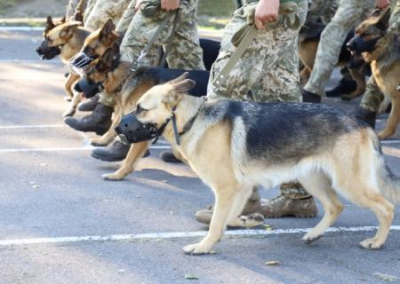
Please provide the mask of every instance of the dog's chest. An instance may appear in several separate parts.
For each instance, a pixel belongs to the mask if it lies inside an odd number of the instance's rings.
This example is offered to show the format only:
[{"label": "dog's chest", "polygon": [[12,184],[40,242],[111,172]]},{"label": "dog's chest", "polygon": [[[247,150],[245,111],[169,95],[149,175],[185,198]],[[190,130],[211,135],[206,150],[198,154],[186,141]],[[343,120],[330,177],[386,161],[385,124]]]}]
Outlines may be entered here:
[{"label": "dog's chest", "polygon": [[383,94],[387,95],[391,97],[393,96],[392,92],[397,92],[396,88],[398,84],[398,78],[397,74],[400,74],[396,71],[400,71],[400,69],[398,70],[389,67],[383,68],[376,62],[378,61],[375,61],[371,62],[371,68],[373,76],[377,85]]}]

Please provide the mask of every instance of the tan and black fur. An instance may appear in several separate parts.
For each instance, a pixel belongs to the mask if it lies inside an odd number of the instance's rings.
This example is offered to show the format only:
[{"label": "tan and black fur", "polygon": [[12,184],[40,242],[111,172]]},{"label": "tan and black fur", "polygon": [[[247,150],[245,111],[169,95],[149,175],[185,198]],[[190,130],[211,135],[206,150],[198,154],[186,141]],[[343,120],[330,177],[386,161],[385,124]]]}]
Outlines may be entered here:
[{"label": "tan and black fur", "polygon": [[[51,59],[58,55],[59,55],[60,59],[64,64],[68,64],[69,60],[78,53],[81,49],[85,40],[91,32],[91,31],[83,27],[81,21],[69,21],[65,22],[65,18],[60,22],[55,24],[51,16],[48,16],[45,29],[43,35],[44,39],[40,46],[37,48],[37,52],[41,55],[43,59]],[[75,113],[77,106],[81,100],[81,94],[74,94],[73,89],[74,84],[80,79],[79,75],[70,72],[67,77],[64,88],[67,95],[66,99],[71,101],[70,107],[64,112],[63,116],[71,116]],[[74,18],[78,19],[82,19],[82,15],[83,11],[80,4],[78,6]]]},{"label": "tan and black fur", "polygon": [[357,205],[372,210],[379,222],[379,227],[375,236],[361,242],[360,247],[367,249],[378,249],[382,247],[388,235],[394,212],[394,206],[390,201],[400,203],[400,179],[392,174],[387,167],[380,149],[379,140],[371,128],[332,107],[322,104],[292,103],[261,103],[224,100],[209,101],[187,95],[188,90],[195,84],[183,76],[175,80],[152,88],[139,99],[135,113],[136,117],[144,124],[159,127],[175,115],[180,141],[180,146],[176,141],[172,123],[169,123],[162,134],[164,138],[177,148],[199,176],[214,191],[216,203],[208,234],[201,242],[184,247],[184,251],[189,254],[203,254],[212,252],[212,248],[222,238],[225,226],[251,226],[258,225],[259,221],[239,215],[252,192],[253,186],[261,185],[267,189],[292,180],[300,181],[307,191],[321,202],[325,213],[320,223],[302,238],[307,244],[320,238],[327,228],[333,224],[343,210],[343,205],[336,195],[339,193]]},{"label": "tan and black fur", "polygon": [[[105,53],[92,63],[86,72],[86,77],[89,82],[102,82],[103,86],[103,94],[107,96],[113,96],[117,104],[114,110],[113,123],[109,130],[101,137],[92,139],[91,143],[96,146],[103,146],[107,145],[115,139],[117,135],[115,128],[119,123],[123,115],[131,112],[135,107],[137,102],[147,90],[156,85],[177,77],[185,72],[184,70],[160,68],[156,67],[142,67],[135,71],[131,70],[131,63],[122,61],[116,64],[115,59],[119,54],[118,46],[114,45],[113,48],[108,49]],[[108,174],[104,174],[103,178],[107,180],[121,180],[133,171],[138,162],[148,148],[149,142],[142,142],[131,145],[130,149],[122,165],[116,172]],[[192,90],[191,95],[203,96],[206,92],[208,77],[208,71],[193,70],[189,71],[191,76],[199,82],[201,82],[196,89]],[[181,155],[173,147],[173,151],[176,157],[182,159]]]},{"label": "tan and black fur", "polygon": [[378,134],[380,139],[386,139],[395,134],[398,125],[400,121],[400,93],[397,89],[400,76],[400,45],[398,39],[394,36],[386,33],[390,16],[390,8],[385,11],[377,11],[370,17],[359,25],[356,30],[356,37],[360,37],[366,40],[372,40],[378,38],[380,38],[372,52],[363,52],[362,55],[365,61],[370,63],[373,78],[380,90],[385,96],[386,99],[390,99],[392,106],[390,114],[384,129]]}]

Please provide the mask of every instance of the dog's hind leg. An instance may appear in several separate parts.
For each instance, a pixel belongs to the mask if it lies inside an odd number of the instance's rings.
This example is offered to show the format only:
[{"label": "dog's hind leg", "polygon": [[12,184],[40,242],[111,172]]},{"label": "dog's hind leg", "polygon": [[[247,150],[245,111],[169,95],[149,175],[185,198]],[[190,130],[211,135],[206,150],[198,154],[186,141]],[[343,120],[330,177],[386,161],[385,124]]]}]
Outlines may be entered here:
[{"label": "dog's hind leg", "polygon": [[381,139],[386,139],[395,134],[397,126],[400,121],[400,99],[392,99],[392,107],[389,118],[383,131],[381,131],[377,136]]},{"label": "dog's hind leg", "polygon": [[306,243],[310,243],[320,238],[325,231],[336,221],[343,209],[343,205],[339,200],[335,191],[331,187],[331,182],[325,174],[321,172],[316,172],[304,178],[299,179],[299,181],[309,193],[320,201],[324,209],[324,215],[321,221],[309,232],[302,238]]},{"label": "dog's hind leg", "polygon": [[187,254],[204,254],[213,253],[211,250],[215,243],[219,241],[222,237],[227,224],[227,222],[240,190],[239,186],[232,182],[214,189],[216,197],[215,208],[211,221],[210,226],[208,233],[204,239],[199,243],[188,245],[183,248],[184,252]]},{"label": "dog's hind leg", "polygon": [[237,195],[232,209],[228,221],[228,226],[233,227],[255,227],[260,225],[264,223],[264,219],[263,215],[259,213],[255,213],[247,216],[241,215],[242,212],[248,200],[252,193],[252,187],[246,187],[239,191]]}]

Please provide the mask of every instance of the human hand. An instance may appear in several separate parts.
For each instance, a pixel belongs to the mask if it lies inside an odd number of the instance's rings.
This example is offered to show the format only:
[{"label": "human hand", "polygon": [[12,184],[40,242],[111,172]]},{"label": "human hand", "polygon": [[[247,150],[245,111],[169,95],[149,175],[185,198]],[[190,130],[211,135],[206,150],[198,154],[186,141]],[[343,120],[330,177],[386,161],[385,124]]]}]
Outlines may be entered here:
[{"label": "human hand", "polygon": [[260,0],[256,8],[255,15],[255,24],[257,28],[257,29],[261,29],[265,27],[265,23],[270,23],[276,21],[278,17],[280,1],[278,0]]},{"label": "human hand", "polygon": [[390,0],[376,0],[376,7],[381,8],[379,9],[384,9],[390,5]]},{"label": "human hand", "polygon": [[180,0],[161,0],[161,7],[163,10],[172,11],[178,9],[180,4]]}]

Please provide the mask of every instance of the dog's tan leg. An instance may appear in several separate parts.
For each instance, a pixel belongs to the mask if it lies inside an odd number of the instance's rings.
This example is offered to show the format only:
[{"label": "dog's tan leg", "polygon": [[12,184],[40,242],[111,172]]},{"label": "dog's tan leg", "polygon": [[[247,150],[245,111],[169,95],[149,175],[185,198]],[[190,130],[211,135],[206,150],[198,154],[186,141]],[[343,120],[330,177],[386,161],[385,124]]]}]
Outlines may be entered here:
[{"label": "dog's tan leg", "polygon": [[230,214],[228,221],[228,226],[233,227],[255,227],[260,225],[264,223],[264,219],[263,215],[259,213],[255,213],[247,216],[240,216],[245,206],[247,201],[252,193],[252,187],[248,188],[244,188],[237,194],[235,202]]},{"label": "dog's tan leg", "polygon": [[120,122],[122,115],[121,109],[117,104],[114,109],[114,114],[112,124],[110,128],[104,135],[100,137],[96,137],[92,139],[91,140],[91,144],[95,146],[105,146],[112,142],[117,135],[115,129],[118,125]]},{"label": "dog's tan leg", "polygon": [[188,245],[183,248],[184,252],[187,254],[204,254],[213,253],[212,248],[221,238],[225,229],[228,219],[230,215],[236,199],[238,194],[238,186],[229,182],[227,185],[219,187],[214,190],[216,197],[215,209],[212,217],[209,230],[207,236],[199,243]]},{"label": "dog's tan leg", "polygon": [[384,129],[384,130],[379,133],[378,136],[381,140],[386,139],[395,134],[397,127],[397,126],[400,121],[400,99],[392,99],[392,107],[388,120]]},{"label": "dog's tan leg", "polygon": [[309,232],[302,238],[306,243],[310,243],[320,238],[325,231],[336,221],[343,209],[343,205],[339,200],[336,193],[332,188],[329,180],[324,173],[314,173],[305,178],[299,179],[299,181],[309,193],[320,201],[323,206],[324,210],[324,215],[321,221]]},{"label": "dog's tan leg", "polygon": [[68,78],[68,83],[69,81],[68,88],[69,86],[69,91],[72,95],[72,99],[70,105],[70,107],[64,112],[63,117],[73,116],[75,114],[78,104],[81,102],[82,98],[82,94],[77,92],[73,92],[72,89],[73,85],[80,77],[76,75],[70,74]]},{"label": "dog's tan leg", "polygon": [[[69,74],[66,80],[64,85],[64,89],[66,93],[66,95],[65,99],[69,101],[72,100],[72,99],[74,95],[72,89],[73,83],[77,81],[76,75],[69,73]],[[79,79],[79,76],[78,77]]]},{"label": "dog's tan leg", "polygon": [[151,142],[142,142],[138,143],[132,144],[126,158],[125,159],[121,168],[114,173],[101,175],[104,180],[115,181],[121,180],[133,171],[135,167],[140,159],[145,153],[147,149],[148,149]]}]

